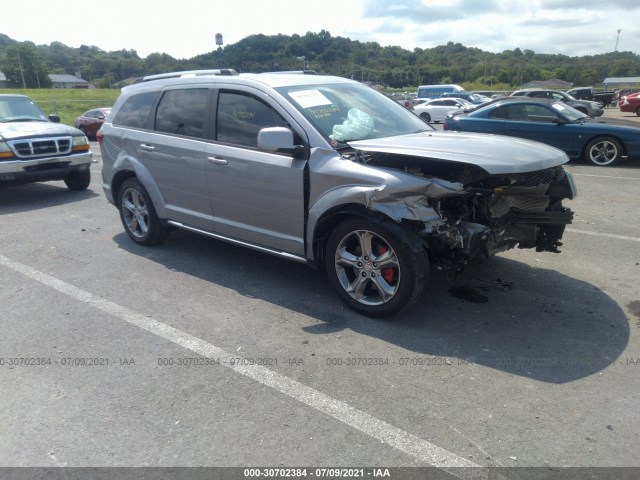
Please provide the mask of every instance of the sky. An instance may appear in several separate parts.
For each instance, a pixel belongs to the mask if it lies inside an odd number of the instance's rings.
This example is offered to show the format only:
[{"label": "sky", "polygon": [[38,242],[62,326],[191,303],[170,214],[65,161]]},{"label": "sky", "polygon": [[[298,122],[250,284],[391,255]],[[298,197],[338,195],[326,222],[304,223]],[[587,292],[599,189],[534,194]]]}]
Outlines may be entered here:
[{"label": "sky", "polygon": [[252,34],[289,35],[326,30],[334,37],[340,36],[363,42],[376,42],[383,46],[399,46],[408,50],[430,48],[452,42],[496,53],[517,48],[532,50],[537,53],[565,54],[571,56],[595,55],[615,51],[631,51],[640,55],[640,0],[244,0],[183,0],[179,3],[143,0],[114,0],[84,3],[68,0],[4,0],[0,10],[3,20],[0,25],[0,32],[17,41],[31,41],[38,45],[60,42],[70,47],[95,46],[105,51],[134,50],[143,58],[152,53],[166,53],[177,59],[187,59],[216,49],[215,34],[222,33],[224,46],[233,44]]}]

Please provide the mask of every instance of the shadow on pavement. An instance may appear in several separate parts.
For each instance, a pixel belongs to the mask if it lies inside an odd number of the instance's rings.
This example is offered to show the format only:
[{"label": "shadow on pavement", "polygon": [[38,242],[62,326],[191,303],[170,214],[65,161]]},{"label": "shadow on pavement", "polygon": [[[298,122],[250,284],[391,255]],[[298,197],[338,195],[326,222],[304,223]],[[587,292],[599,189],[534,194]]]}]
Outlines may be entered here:
[{"label": "shadow on pavement", "polygon": [[[614,363],[625,349],[630,335],[629,321],[617,303],[603,291],[588,283],[549,269],[539,268],[503,257],[496,257],[483,264],[469,267],[459,280],[459,285],[467,285],[489,298],[486,303],[474,303],[448,294],[451,279],[443,272],[432,270],[427,293],[414,307],[391,320],[375,320],[357,314],[348,309],[331,289],[322,271],[315,271],[309,267],[190,233],[176,231],[158,248],[136,246],[123,232],[113,238],[120,248],[158,263],[171,270],[178,271],[233,290],[247,297],[260,299],[317,319],[317,325],[302,328],[311,335],[333,334],[346,329],[384,341],[420,355],[444,357],[455,363],[467,362],[546,382],[560,384],[589,376]],[[495,287],[507,283],[514,285],[510,292]]]},{"label": "shadow on pavement", "polygon": [[47,183],[34,183],[9,187],[0,187],[0,214],[18,213],[35,210],[82,201],[88,199],[94,198],[100,195],[93,191],[91,185],[88,190],[76,191],[72,191],[67,188],[63,182],[49,182]]}]

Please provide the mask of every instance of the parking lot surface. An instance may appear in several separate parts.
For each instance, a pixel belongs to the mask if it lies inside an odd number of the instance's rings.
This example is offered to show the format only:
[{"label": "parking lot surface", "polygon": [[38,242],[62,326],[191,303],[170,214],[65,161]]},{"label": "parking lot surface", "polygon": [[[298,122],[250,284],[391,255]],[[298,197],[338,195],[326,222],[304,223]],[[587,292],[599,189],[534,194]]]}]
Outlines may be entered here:
[{"label": "parking lot surface", "polygon": [[[106,202],[101,187],[99,147],[94,143],[93,181],[86,192],[69,192],[61,181],[0,189],[0,385],[0,467],[42,466],[270,466],[457,467],[640,467],[640,188],[640,162],[625,161],[617,169],[570,164],[580,195],[568,205],[577,213],[565,236],[561,254],[513,250],[465,270],[457,281],[477,294],[457,298],[448,292],[452,278],[444,272],[432,271],[428,291],[416,307],[389,322],[365,318],[344,307],[320,271],[186,232],[174,232],[161,247],[137,247],[124,233],[116,209]],[[604,116],[620,113],[608,108]]]}]

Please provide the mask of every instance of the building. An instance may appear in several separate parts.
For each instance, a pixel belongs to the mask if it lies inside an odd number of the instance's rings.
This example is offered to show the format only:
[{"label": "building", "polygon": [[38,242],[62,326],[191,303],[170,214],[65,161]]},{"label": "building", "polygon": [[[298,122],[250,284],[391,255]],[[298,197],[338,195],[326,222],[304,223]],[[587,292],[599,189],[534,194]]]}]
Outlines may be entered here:
[{"label": "building", "polygon": [[[93,88],[87,81],[72,75],[64,74],[49,74],[48,76],[52,83],[52,88]],[[0,71],[0,88],[9,88],[8,81],[5,74]]]},{"label": "building", "polygon": [[52,83],[52,88],[89,88],[89,82],[75,76],[67,74],[49,74],[48,76]]},{"label": "building", "polygon": [[633,87],[640,86],[640,77],[608,77],[603,81],[603,85],[608,89],[616,89],[626,87]]}]

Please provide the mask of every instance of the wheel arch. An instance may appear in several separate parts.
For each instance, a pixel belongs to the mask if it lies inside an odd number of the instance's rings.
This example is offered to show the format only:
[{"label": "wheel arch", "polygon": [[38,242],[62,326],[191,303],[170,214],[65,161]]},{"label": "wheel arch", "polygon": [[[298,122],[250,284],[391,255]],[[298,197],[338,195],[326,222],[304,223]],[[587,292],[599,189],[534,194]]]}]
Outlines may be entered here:
[{"label": "wheel arch", "polygon": [[417,252],[424,248],[424,243],[416,230],[423,225],[419,222],[410,220],[403,220],[399,223],[385,214],[367,209],[364,205],[358,204],[345,204],[334,207],[323,214],[315,224],[312,243],[313,263],[316,267],[324,264],[325,249],[328,238],[337,225],[349,218],[357,217],[381,224],[383,226],[389,230],[413,250]]},{"label": "wheel arch", "polygon": [[162,195],[153,177],[147,169],[139,162],[128,157],[119,160],[113,169],[115,171],[110,183],[111,190],[114,201],[114,205],[119,208],[119,203],[120,189],[123,182],[130,178],[134,177],[138,179],[147,191],[155,208],[156,212],[160,219],[166,219],[166,214],[165,203]]}]

